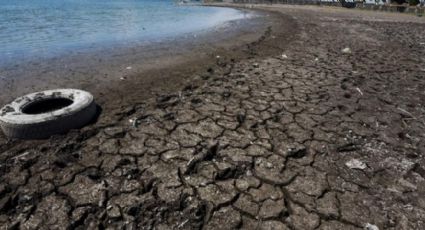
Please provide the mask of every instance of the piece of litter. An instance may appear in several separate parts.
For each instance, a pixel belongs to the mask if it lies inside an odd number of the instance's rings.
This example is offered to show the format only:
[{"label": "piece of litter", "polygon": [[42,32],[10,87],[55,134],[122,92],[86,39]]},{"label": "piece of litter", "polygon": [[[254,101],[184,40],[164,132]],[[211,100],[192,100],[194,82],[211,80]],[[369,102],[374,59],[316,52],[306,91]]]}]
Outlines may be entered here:
[{"label": "piece of litter", "polygon": [[176,227],[180,229],[181,228],[190,220],[186,220],[184,221],[179,225]]},{"label": "piece of litter", "polygon": [[316,62],[319,61],[319,58],[316,57],[315,60]]},{"label": "piece of litter", "polygon": [[365,225],[365,230],[379,230],[379,228],[375,225],[368,223]]},{"label": "piece of litter", "polygon": [[415,118],[412,113],[411,113],[404,109],[398,107],[397,109],[409,116],[413,118]]},{"label": "piece of litter", "polygon": [[25,157],[26,156],[31,152],[25,152],[21,154],[12,158],[12,159],[17,160],[18,160]]},{"label": "piece of litter", "polygon": [[129,66],[125,68],[128,70],[131,70],[132,68],[133,67]]},{"label": "piece of litter", "polygon": [[215,57],[218,59],[221,57],[218,55]]},{"label": "piece of litter", "polygon": [[189,166],[195,159],[195,157],[193,157],[187,162],[187,166]]},{"label": "piece of litter", "polygon": [[273,168],[273,164],[269,162],[266,163],[266,168],[270,169]]},{"label": "piece of litter", "polygon": [[359,95],[363,96],[363,93],[360,88],[357,87],[356,90],[361,94]]},{"label": "piece of litter", "polygon": [[132,126],[136,128],[137,128],[138,124],[138,120],[136,119],[134,119],[132,123]]},{"label": "piece of litter", "polygon": [[362,170],[366,168],[368,166],[365,163],[357,159],[353,159],[349,161],[344,164],[351,169],[360,169]]},{"label": "piece of litter", "polygon": [[288,57],[286,54],[282,54],[282,58],[285,59],[289,58]]},{"label": "piece of litter", "polygon": [[351,49],[347,47],[347,48],[342,49],[341,52],[345,54],[351,54]]},{"label": "piece of litter", "polygon": [[123,77],[120,77],[120,80],[125,80],[127,78]]}]

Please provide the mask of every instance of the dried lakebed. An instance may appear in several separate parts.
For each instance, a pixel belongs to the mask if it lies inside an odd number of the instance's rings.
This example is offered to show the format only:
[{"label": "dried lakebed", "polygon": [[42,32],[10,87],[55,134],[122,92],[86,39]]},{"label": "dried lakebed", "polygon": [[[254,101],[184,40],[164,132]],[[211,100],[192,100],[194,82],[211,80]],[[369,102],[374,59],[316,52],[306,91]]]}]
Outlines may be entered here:
[{"label": "dried lakebed", "polygon": [[[44,141],[36,142],[0,141],[0,228],[45,229],[49,228],[66,229],[104,228],[115,229],[360,229],[424,229],[425,211],[424,101],[425,97],[424,61],[425,47],[419,43],[425,39],[424,22],[414,17],[312,7],[277,6],[269,9],[294,17],[297,32],[293,34],[294,38],[278,56],[258,57],[253,53],[251,59],[238,61],[220,57],[215,68],[207,70],[179,92],[160,96],[142,103],[115,108],[109,115],[92,126]],[[265,36],[274,37],[273,29]],[[340,51],[350,47],[351,53]]]}]

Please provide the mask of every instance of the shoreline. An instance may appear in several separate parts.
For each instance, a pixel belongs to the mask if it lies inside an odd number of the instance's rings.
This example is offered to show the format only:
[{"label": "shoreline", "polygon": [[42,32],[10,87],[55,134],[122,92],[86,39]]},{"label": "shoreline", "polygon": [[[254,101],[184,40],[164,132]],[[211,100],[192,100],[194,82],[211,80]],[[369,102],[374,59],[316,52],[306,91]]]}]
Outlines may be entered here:
[{"label": "shoreline", "polygon": [[[112,101],[126,98],[129,88],[140,91],[135,95],[124,100],[134,100],[137,96],[141,100],[149,98],[154,94],[160,94],[162,90],[172,92],[182,86],[182,82],[191,80],[184,75],[200,74],[207,69],[217,64],[216,55],[228,59],[245,59],[250,51],[243,51],[247,45],[257,42],[263,35],[268,27],[276,23],[276,19],[272,20],[265,13],[249,11],[248,14],[258,14],[251,18],[231,21],[219,28],[214,27],[209,30],[188,34],[154,44],[131,47],[108,48],[97,52],[85,52],[46,59],[24,62],[14,65],[3,66],[0,72],[0,87],[3,93],[0,97],[0,103],[5,104],[17,97],[37,91],[55,88],[78,88],[92,92],[102,107],[108,108]],[[165,71],[170,76],[163,76]],[[135,84],[139,88],[132,88]],[[164,83],[169,82],[173,84]]]}]

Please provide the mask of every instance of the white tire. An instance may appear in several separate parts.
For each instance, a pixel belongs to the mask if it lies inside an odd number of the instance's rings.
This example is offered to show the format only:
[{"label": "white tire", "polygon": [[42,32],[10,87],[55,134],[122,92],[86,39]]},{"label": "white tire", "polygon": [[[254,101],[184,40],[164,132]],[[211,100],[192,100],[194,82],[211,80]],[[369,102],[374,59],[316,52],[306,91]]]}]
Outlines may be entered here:
[{"label": "white tire", "polygon": [[73,89],[58,89],[56,90],[51,90],[34,93],[21,97],[6,105],[0,111],[0,125],[5,135],[10,138],[25,139],[43,139],[55,134],[64,133],[71,129],[79,128],[90,122],[96,114],[96,107],[92,95],[85,91]]}]

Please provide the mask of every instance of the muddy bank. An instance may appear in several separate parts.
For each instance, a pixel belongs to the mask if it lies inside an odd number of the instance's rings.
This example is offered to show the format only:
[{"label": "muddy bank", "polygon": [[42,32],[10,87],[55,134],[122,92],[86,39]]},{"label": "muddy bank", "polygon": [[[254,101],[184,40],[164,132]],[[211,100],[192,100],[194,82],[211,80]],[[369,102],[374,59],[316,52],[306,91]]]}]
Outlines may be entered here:
[{"label": "muddy bank", "polygon": [[[263,12],[244,10],[246,14],[246,19],[232,21],[210,30],[187,34],[175,38],[143,45],[138,44],[113,47],[94,48],[89,51],[76,51],[68,54],[46,59],[28,60],[11,64],[0,66],[0,86],[2,93],[0,97],[0,104],[4,104],[19,96],[36,91],[57,88],[77,88],[93,92],[101,106],[107,108],[114,104],[120,104],[134,100],[140,102],[154,95],[178,90],[184,81],[191,81],[191,75],[204,73],[206,66],[213,68],[220,62],[246,58],[253,52],[257,53],[268,54],[276,51],[270,48],[254,50],[254,46],[258,46],[259,41],[263,41],[267,36],[268,28],[276,25],[280,16],[273,16]],[[225,58],[218,61],[217,56]],[[282,29],[283,32],[288,29]]]},{"label": "muddy bank", "polygon": [[[424,65],[425,48],[422,41],[425,37],[424,22],[414,18],[339,9],[293,6],[255,6],[282,14],[278,25],[266,30],[261,39],[240,49],[247,57],[231,60],[224,56],[199,74],[189,74],[193,80],[185,83],[176,91],[139,101],[122,100],[122,106],[115,105],[94,125],[43,141],[8,141],[0,138],[0,226],[26,229],[45,228],[84,229],[88,228],[167,229],[424,229],[425,209],[425,153]],[[129,85],[129,98],[137,98],[137,91]]]}]

